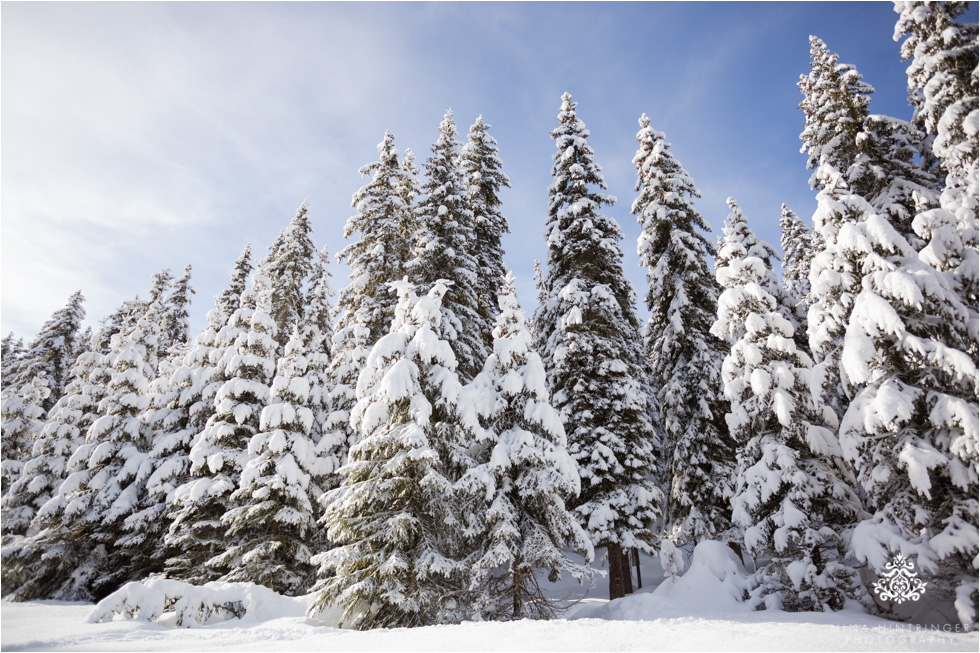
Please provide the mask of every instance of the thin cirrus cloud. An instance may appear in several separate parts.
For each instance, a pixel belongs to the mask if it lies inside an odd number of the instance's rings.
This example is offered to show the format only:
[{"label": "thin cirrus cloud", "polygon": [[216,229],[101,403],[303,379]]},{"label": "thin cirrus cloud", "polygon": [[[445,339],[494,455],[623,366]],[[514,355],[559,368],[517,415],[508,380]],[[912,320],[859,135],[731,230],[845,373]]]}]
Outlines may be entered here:
[{"label": "thin cirrus cloud", "polygon": [[[808,34],[817,33],[875,84],[890,84],[880,111],[907,118],[897,45],[891,42],[894,13],[880,3],[8,3],[3,6],[2,65],[2,329],[30,337],[75,289],[83,289],[92,325],[124,300],[145,292],[151,275],[164,266],[194,266],[193,328],[199,330],[211,300],[226,284],[232,263],[247,242],[259,256],[304,199],[310,202],[317,243],[339,252],[352,195],[365,181],[356,171],[377,156],[376,145],[388,128],[400,149],[411,148],[423,164],[444,111],[452,106],[462,138],[479,113],[490,123],[513,187],[502,194],[511,230],[504,243],[526,310],[534,308],[533,260],[546,258],[543,230],[559,96],[572,92],[617,205],[605,210],[623,226],[626,270],[638,289],[646,282],[635,256],[636,222],[629,212],[633,192],[636,121],[646,111],[705,194],[698,208],[720,234],[728,194],[737,197],[763,237],[778,243],[778,206],[785,201],[806,217],[814,206],[798,138],[802,123],[795,80],[808,69]],[[344,265],[335,265],[335,286],[346,285]]]}]

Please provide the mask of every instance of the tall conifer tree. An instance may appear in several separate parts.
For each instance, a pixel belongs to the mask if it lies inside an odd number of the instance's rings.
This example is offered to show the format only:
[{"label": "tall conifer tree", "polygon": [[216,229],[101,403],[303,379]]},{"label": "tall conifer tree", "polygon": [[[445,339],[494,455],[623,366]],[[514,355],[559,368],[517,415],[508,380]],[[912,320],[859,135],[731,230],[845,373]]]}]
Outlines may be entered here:
[{"label": "tall conifer tree", "polygon": [[577,105],[567,93],[563,95],[558,127],[552,132],[558,151],[554,154],[547,223],[548,267],[542,286],[547,299],[539,305],[535,321],[542,357],[550,359],[548,377],[554,405],[561,415],[569,440],[569,451],[581,470],[581,494],[575,505],[580,524],[590,533],[594,547],[607,549],[610,568],[610,598],[619,598],[625,594],[629,572],[623,551],[633,549],[651,552],[652,529],[662,513],[663,496],[650,477],[656,472],[655,435],[649,416],[649,399],[645,381],[640,327],[634,311],[635,293],[622,271],[621,231],[615,221],[599,212],[602,206],[613,204],[614,198],[592,189],[607,187],[588,141],[589,132],[576,114]]},{"label": "tall conifer tree", "polygon": [[642,228],[638,243],[640,265],[647,268],[646,303],[652,314],[646,326],[646,352],[655,400],[655,415],[665,431],[665,475],[669,489],[664,530],[671,541],[679,544],[706,539],[718,539],[729,527],[730,476],[734,461],[734,451],[723,418],[725,403],[721,390],[721,365],[725,352],[720,342],[709,331],[717,312],[718,285],[706,259],[716,251],[704,234],[711,229],[694,206],[694,199],[700,196],[690,176],[673,156],[663,133],[654,130],[645,114],[639,119],[638,150],[633,160],[637,173],[636,189],[639,193],[631,208]]},{"label": "tall conifer tree", "polygon": [[412,259],[408,266],[410,280],[425,293],[438,279],[450,281],[442,306],[442,335],[453,345],[459,364],[459,374],[464,381],[472,379],[481,368],[486,356],[486,333],[492,329],[492,322],[482,322],[479,311],[479,263],[476,257],[476,222],[467,180],[460,165],[460,144],[455,140],[458,132],[450,109],[440,124],[438,137],[425,164],[426,178],[416,211],[417,235]]}]

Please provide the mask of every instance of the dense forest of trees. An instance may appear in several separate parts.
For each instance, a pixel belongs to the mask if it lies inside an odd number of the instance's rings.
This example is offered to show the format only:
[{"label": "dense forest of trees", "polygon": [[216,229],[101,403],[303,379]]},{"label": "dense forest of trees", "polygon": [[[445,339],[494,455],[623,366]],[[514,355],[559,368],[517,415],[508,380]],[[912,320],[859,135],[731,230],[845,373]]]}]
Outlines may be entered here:
[{"label": "dense forest of trees", "polygon": [[869,113],[870,86],[818,38],[810,37],[811,70],[800,78],[803,148],[817,202],[811,228],[785,204],[781,210],[782,279],[776,269],[777,249],[759,239],[735,199],[716,247],[696,204],[700,192],[648,116],[640,116],[635,159],[640,264],[647,270],[647,325],[636,316],[637,294],[624,276],[621,227],[602,210],[613,205],[572,95],[561,97],[546,223],[547,262],[539,271],[536,311],[526,316],[502,257],[507,224],[499,194],[509,183],[488,125],[480,115],[462,143],[450,110],[421,169],[387,131],[353,201],[340,258],[352,269],[348,285],[334,294],[327,252],[318,249],[305,202],[259,260],[246,245],[199,335],[190,334],[191,269],[155,274],[145,299],[132,299],[88,330],[80,291],[25,344],[12,333],[2,340],[2,592],[7,599],[100,599],[126,582],[156,575],[198,584],[214,580],[256,582],[288,595],[314,593],[313,611],[339,605],[347,625],[359,628],[413,626],[476,619],[546,618],[557,613],[541,585],[565,573],[589,583],[597,552],[607,570],[610,599],[633,592],[630,567],[640,554],[659,555],[667,575],[683,573],[683,551],[704,540],[720,540],[756,561],[747,600],[761,609],[837,610],[850,598],[874,610],[866,579],[899,554],[913,559],[932,593],[968,628],[978,628],[978,279],[978,27],[961,20],[968,3],[898,2],[896,34],[908,66],[910,120]]}]

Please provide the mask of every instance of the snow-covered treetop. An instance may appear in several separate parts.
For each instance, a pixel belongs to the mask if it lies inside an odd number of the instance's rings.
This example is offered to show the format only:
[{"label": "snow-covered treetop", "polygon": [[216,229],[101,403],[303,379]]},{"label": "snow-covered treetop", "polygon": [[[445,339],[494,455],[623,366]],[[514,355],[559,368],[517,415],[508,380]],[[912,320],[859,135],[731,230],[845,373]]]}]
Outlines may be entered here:
[{"label": "snow-covered treetop", "polygon": [[[811,35],[810,40],[811,70],[808,76],[801,76],[798,86],[805,98],[799,105],[805,116],[805,126],[800,136],[802,143],[801,152],[808,153],[807,169],[814,169],[822,165],[829,165],[841,173],[845,172],[852,162],[856,152],[858,135],[868,114],[869,97],[874,91],[873,87],[862,81],[862,77],[853,65],[839,63],[837,53],[831,53],[821,39]],[[811,181],[811,187],[816,188],[819,181],[815,176]]]},{"label": "snow-covered treetop", "polygon": [[215,298],[215,307],[227,317],[231,316],[240,306],[241,298],[247,288],[249,278],[254,268],[251,259],[252,254],[250,245],[246,244],[240,256],[235,261],[231,278],[228,286],[220,295]]}]

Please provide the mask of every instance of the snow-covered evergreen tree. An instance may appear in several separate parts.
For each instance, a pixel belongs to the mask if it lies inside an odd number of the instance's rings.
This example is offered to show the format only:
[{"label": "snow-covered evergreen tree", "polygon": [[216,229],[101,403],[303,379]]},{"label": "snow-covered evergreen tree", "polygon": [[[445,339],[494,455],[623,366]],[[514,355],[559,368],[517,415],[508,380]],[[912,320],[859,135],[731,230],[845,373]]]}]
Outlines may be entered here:
[{"label": "snow-covered evergreen tree", "polygon": [[223,319],[217,317],[213,320],[209,319],[220,330],[236,310],[241,307],[242,298],[247,291],[249,279],[254,269],[252,258],[251,246],[246,244],[242,252],[236,260],[233,266],[233,271],[228,285],[215,300],[215,307],[224,315]]},{"label": "snow-covered evergreen tree", "polygon": [[806,316],[810,293],[809,273],[812,259],[815,253],[813,249],[814,242],[813,233],[799,217],[786,204],[782,204],[779,224],[781,232],[781,248],[783,253],[782,268],[783,287],[794,308],[797,323],[805,334]]},{"label": "snow-covered evergreen tree", "polygon": [[146,486],[149,498],[166,507],[168,513],[165,522],[169,530],[164,536],[167,558],[165,565],[167,575],[184,579],[189,574],[198,579],[204,560],[211,557],[209,536],[204,536],[204,544],[199,546],[199,529],[208,532],[215,525],[207,520],[194,521],[196,503],[191,490],[198,479],[191,474],[190,450],[216,411],[215,396],[227,380],[226,367],[234,351],[234,345],[243,328],[241,324],[229,326],[228,321],[241,307],[241,298],[248,293],[248,279],[252,271],[250,246],[246,246],[241,256],[236,260],[228,287],[215,298],[215,304],[207,316],[207,325],[169,377],[168,397],[149,420],[158,432],[150,458],[154,463]]},{"label": "snow-covered evergreen tree", "polygon": [[[269,404],[262,410],[259,431],[248,443],[248,457],[232,499],[237,505],[224,514],[221,521],[226,525],[230,546],[216,559],[216,564],[230,569],[222,579],[234,582],[255,582],[287,595],[300,594],[308,588],[313,576],[309,543],[316,526],[313,502],[321,493],[314,481],[324,462],[316,457],[314,443],[310,436],[314,415],[308,406],[310,390],[304,342],[295,326],[292,335],[278,364],[278,371],[272,383]],[[261,315],[258,309],[253,317]]]},{"label": "snow-covered evergreen tree", "polygon": [[[325,490],[335,487],[341,482],[336,473],[346,455],[348,444],[348,434],[346,429],[330,428],[330,421],[332,380],[330,372],[332,343],[334,338],[333,315],[334,310],[330,300],[335,294],[330,282],[329,255],[325,247],[321,252],[307,304],[307,316],[301,334],[306,354],[306,377],[310,385],[309,407],[313,414],[313,421],[310,431],[310,437],[316,448],[316,456],[323,461],[314,480],[318,486]],[[322,539],[322,528],[314,534]]]},{"label": "snow-covered evergreen tree", "polygon": [[354,194],[352,204],[357,213],[349,218],[345,227],[345,238],[358,237],[337,255],[351,268],[351,283],[339,292],[336,310],[338,317],[331,347],[329,409],[321,438],[322,456],[330,457],[335,470],[345,463],[348,448],[357,438],[350,424],[350,412],[355,404],[357,378],[374,343],[389,331],[397,301],[387,284],[405,276],[412,246],[412,226],[411,202],[416,184],[411,160],[399,165],[393,134],[386,131],[384,139],[378,146],[380,160],[366,165],[359,170],[363,176],[371,176],[371,181]]},{"label": "snow-covered evergreen tree", "polygon": [[716,251],[704,234],[711,229],[694,206],[694,199],[701,196],[689,175],[673,156],[663,133],[654,130],[645,114],[639,119],[638,149],[633,161],[637,174],[636,191],[640,191],[631,208],[642,228],[638,243],[639,264],[647,268],[646,305],[652,311],[645,332],[656,418],[667,436],[662,447],[668,489],[664,531],[674,544],[720,538],[730,525],[730,478],[734,462],[734,449],[723,418],[727,403],[721,393],[721,365],[725,355],[723,344],[708,331],[716,318],[718,287],[707,260]]},{"label": "snow-covered evergreen tree", "polygon": [[334,334],[332,298],[335,294],[330,280],[332,276],[329,267],[330,255],[325,247],[320,251],[318,261],[314,270],[306,303],[306,315],[300,329],[307,361],[307,377],[310,383],[310,408],[314,414],[314,422],[311,428],[311,437],[315,442],[319,442],[325,430],[329,407],[330,378],[329,380],[330,353]]},{"label": "snow-covered evergreen tree", "polygon": [[460,161],[469,189],[470,205],[473,212],[475,241],[472,247],[476,260],[478,276],[477,291],[477,310],[483,324],[492,326],[485,329],[485,344],[488,350],[492,348],[493,338],[491,331],[497,311],[497,296],[501,279],[506,272],[503,260],[502,236],[510,231],[507,220],[500,210],[501,202],[499,196],[501,188],[510,186],[509,179],[502,170],[502,163],[499,158],[496,141],[488,132],[490,125],[486,124],[481,114],[470,128],[467,143],[463,146]]},{"label": "snow-covered evergreen tree", "polygon": [[3,390],[13,389],[11,387],[17,375],[18,370],[25,351],[22,338],[17,338],[13,332],[11,332],[2,339],[2,352],[0,352],[0,364],[2,364],[2,374],[0,374],[0,384]]},{"label": "snow-covered evergreen tree", "polygon": [[100,326],[94,337],[93,344],[95,350],[103,354],[108,354],[111,349],[111,340],[113,335],[126,332],[132,329],[141,314],[145,311],[147,304],[137,296],[130,300],[126,300],[114,311],[100,320]]},{"label": "snow-covered evergreen tree", "polygon": [[409,277],[422,293],[426,291],[440,278],[450,282],[443,301],[441,334],[452,344],[458,361],[460,377],[465,381],[472,379],[480,370],[486,357],[486,332],[492,330],[492,322],[482,322],[479,310],[479,262],[476,255],[477,245],[476,221],[470,196],[469,183],[460,164],[460,145],[456,139],[457,131],[451,110],[448,110],[439,126],[439,135],[425,164],[426,178],[415,214],[417,231],[412,258],[408,265]]},{"label": "snow-covered evergreen tree", "polygon": [[962,20],[970,4],[966,2],[903,2],[895,2],[895,9],[900,15],[895,28],[895,41],[907,37],[902,46],[902,58],[910,62],[907,72],[910,101],[914,108],[913,122],[928,135],[920,152],[939,178],[945,177],[939,201],[920,202],[920,211],[915,220],[916,232],[928,240],[930,245],[922,251],[923,260],[933,267],[951,273],[949,277],[965,305],[977,312],[980,269],[978,259],[980,184],[978,180],[978,23]]},{"label": "snow-covered evergreen tree", "polygon": [[81,323],[85,316],[84,299],[80,290],[70,296],[67,306],[56,311],[40,330],[37,336],[24,353],[19,363],[17,376],[12,385],[19,387],[30,383],[33,378],[42,375],[46,377],[50,392],[40,405],[46,414],[64,393],[70,369],[79,352],[74,350],[75,340],[79,332]]},{"label": "snow-covered evergreen tree", "polygon": [[186,265],[183,275],[174,281],[164,301],[164,314],[161,320],[161,355],[169,352],[178,350],[190,342],[189,305],[191,301],[191,296],[196,293],[190,284],[191,272],[191,265]]},{"label": "snow-covered evergreen tree", "polygon": [[566,500],[577,495],[581,486],[577,468],[567,451],[565,432],[559,415],[550,404],[543,365],[538,354],[532,348],[531,336],[516,296],[514,275],[508,273],[501,283],[492,354],[488,358],[481,373],[462,390],[458,404],[462,420],[475,443],[472,466],[458,483],[467,512],[475,519],[465,533],[475,548],[467,558],[474,613],[482,619],[550,618],[557,613],[554,601],[546,596],[536,574],[544,575],[554,583],[564,571],[581,581],[591,579],[591,569],[568,558],[565,549],[576,550],[589,563],[594,555],[591,541],[566,506]]},{"label": "snow-covered evergreen tree", "polygon": [[78,463],[71,458],[84,443],[88,430],[98,417],[98,406],[107,393],[111,372],[102,353],[89,350],[77,357],[70,373],[71,380],[65,394],[52,410],[21,475],[4,498],[3,592],[16,600],[48,597],[60,579],[71,574],[73,560],[70,548],[56,545],[50,529],[58,530],[63,527],[57,521],[40,519],[38,515],[45,504],[57,495],[61,484]]},{"label": "snow-covered evergreen tree", "polygon": [[807,315],[809,349],[816,363],[815,374],[822,378],[823,399],[840,417],[846,408],[847,397],[840,381],[840,353],[845,325],[856,290],[855,285],[860,273],[854,268],[855,263],[840,256],[836,251],[837,234],[842,223],[860,220],[862,207],[845,177],[858,155],[858,138],[868,116],[869,95],[874,92],[852,65],[838,63],[838,58],[818,37],[810,36],[811,71],[808,76],[802,76],[798,85],[805,98],[800,105],[805,117],[801,151],[808,153],[807,168],[815,170],[810,179],[811,188],[819,190],[818,199],[824,205],[813,215],[813,229],[819,236],[820,247],[810,262],[810,304]]},{"label": "snow-covered evergreen tree", "polygon": [[[83,444],[87,432],[96,417],[96,410],[106,388],[92,383],[93,371],[100,369],[101,354],[89,351],[80,355],[73,366],[65,393],[49,414],[19,477],[13,483],[3,498],[4,547],[9,543],[8,536],[25,535],[38,509],[52,497],[66,476],[68,460],[77,448]],[[4,557],[4,567],[11,567],[13,558]]]},{"label": "snow-covered evergreen tree", "polygon": [[125,520],[137,510],[143,486],[137,474],[149,448],[149,432],[141,417],[147,406],[147,389],[155,374],[159,351],[160,327],[165,289],[171,278],[166,270],[155,275],[150,301],[130,331],[113,335],[110,354],[102,358],[103,369],[94,369],[89,376],[90,383],[105,384],[105,391],[83,444],[74,451],[67,464],[69,474],[54,496],[40,508],[31,526],[37,533],[25,545],[34,547],[41,557],[31,561],[31,580],[19,589],[15,595],[19,599],[39,598],[90,599],[102,596],[124,581],[140,577],[152,571],[146,564],[152,542],[125,550],[118,545],[126,535]]},{"label": "snow-covered evergreen tree", "polygon": [[622,271],[621,231],[614,220],[598,212],[603,205],[613,204],[614,198],[592,189],[607,187],[588,141],[589,132],[576,114],[576,105],[567,93],[563,95],[558,127],[551,133],[556,142],[546,232],[548,244],[548,270],[542,286],[547,299],[539,304],[535,318],[536,338],[542,344],[554,406],[559,411],[566,430],[570,453],[580,469],[581,493],[574,505],[581,525],[590,533],[594,547],[607,549],[610,566],[610,597],[624,596],[629,568],[623,569],[624,549],[651,551],[652,530],[662,514],[663,496],[650,477],[656,472],[655,435],[650,419],[639,323],[634,311],[635,293]]},{"label": "snow-covered evergreen tree", "polygon": [[334,604],[344,609],[342,623],[358,628],[419,626],[458,619],[467,609],[457,603],[460,577],[465,578],[463,566],[446,554],[460,536],[453,520],[453,494],[450,480],[443,475],[439,448],[460,389],[452,346],[440,337],[441,303],[447,286],[439,281],[419,300],[408,280],[392,283],[400,298],[390,332],[375,344],[357,384],[358,399],[350,420],[361,436],[351,449],[349,462],[340,470],[344,484],[326,494],[326,509],[322,521],[337,547],[315,557],[321,573],[311,614]]},{"label": "snow-covered evergreen tree", "polygon": [[[46,376],[41,373],[13,392],[5,393],[0,408],[0,419],[2,423],[2,456],[0,460],[2,484],[2,492],[6,495],[12,483],[18,480],[25,463],[30,459],[35,441],[44,427],[46,413],[42,407],[50,392]],[[7,525],[5,521],[5,533]]]},{"label": "snow-covered evergreen tree", "polygon": [[314,267],[317,248],[311,237],[313,229],[308,213],[308,204],[304,201],[287,227],[281,231],[270,247],[265,259],[265,272],[271,286],[272,298],[271,315],[277,327],[276,338],[280,353],[288,340],[293,326],[301,321],[305,312],[304,302],[306,297],[308,283]]},{"label": "snow-covered evergreen tree", "polygon": [[969,353],[975,342],[971,308],[964,305],[949,278],[925,263],[889,219],[865,205],[862,220],[843,225],[837,235],[837,247],[861,272],[842,347],[842,378],[855,393],[841,423],[840,438],[874,515],[858,525],[850,548],[857,559],[881,574],[891,554],[913,558],[932,584],[934,596],[952,601],[964,626],[977,628],[978,482],[977,477],[978,398],[980,383],[976,360]]},{"label": "snow-covered evergreen tree", "polygon": [[811,360],[793,342],[793,324],[786,316],[778,300],[779,284],[771,264],[772,247],[758,240],[734,200],[729,198],[730,214],[725,226],[725,241],[719,252],[718,281],[724,289],[718,305],[718,318],[711,331],[732,345],[723,367],[725,393],[732,405],[725,419],[738,445],[737,482],[732,502],[734,523],[743,530],[746,549],[765,561],[754,574],[753,593],[764,600],[766,607],[793,610],[841,609],[845,597],[857,588],[853,572],[843,564],[844,549],[843,530],[860,516],[860,503],[852,488],[855,482],[832,431],[821,424],[822,412],[813,399],[810,383]]},{"label": "snow-covered evergreen tree", "polygon": [[259,429],[260,414],[267,403],[276,362],[276,324],[271,315],[273,304],[273,286],[266,274],[267,260],[260,265],[253,278],[251,287],[242,297],[240,306],[219,333],[218,346],[209,358],[223,370],[224,381],[214,396],[214,409],[204,429],[195,437],[190,450],[191,478],[175,491],[174,507],[168,540],[177,552],[167,564],[167,575],[195,582],[214,580],[228,571],[228,562],[221,558],[232,543],[221,520],[228,511],[240,504],[231,495],[237,490],[240,476],[248,460],[248,444]]}]

